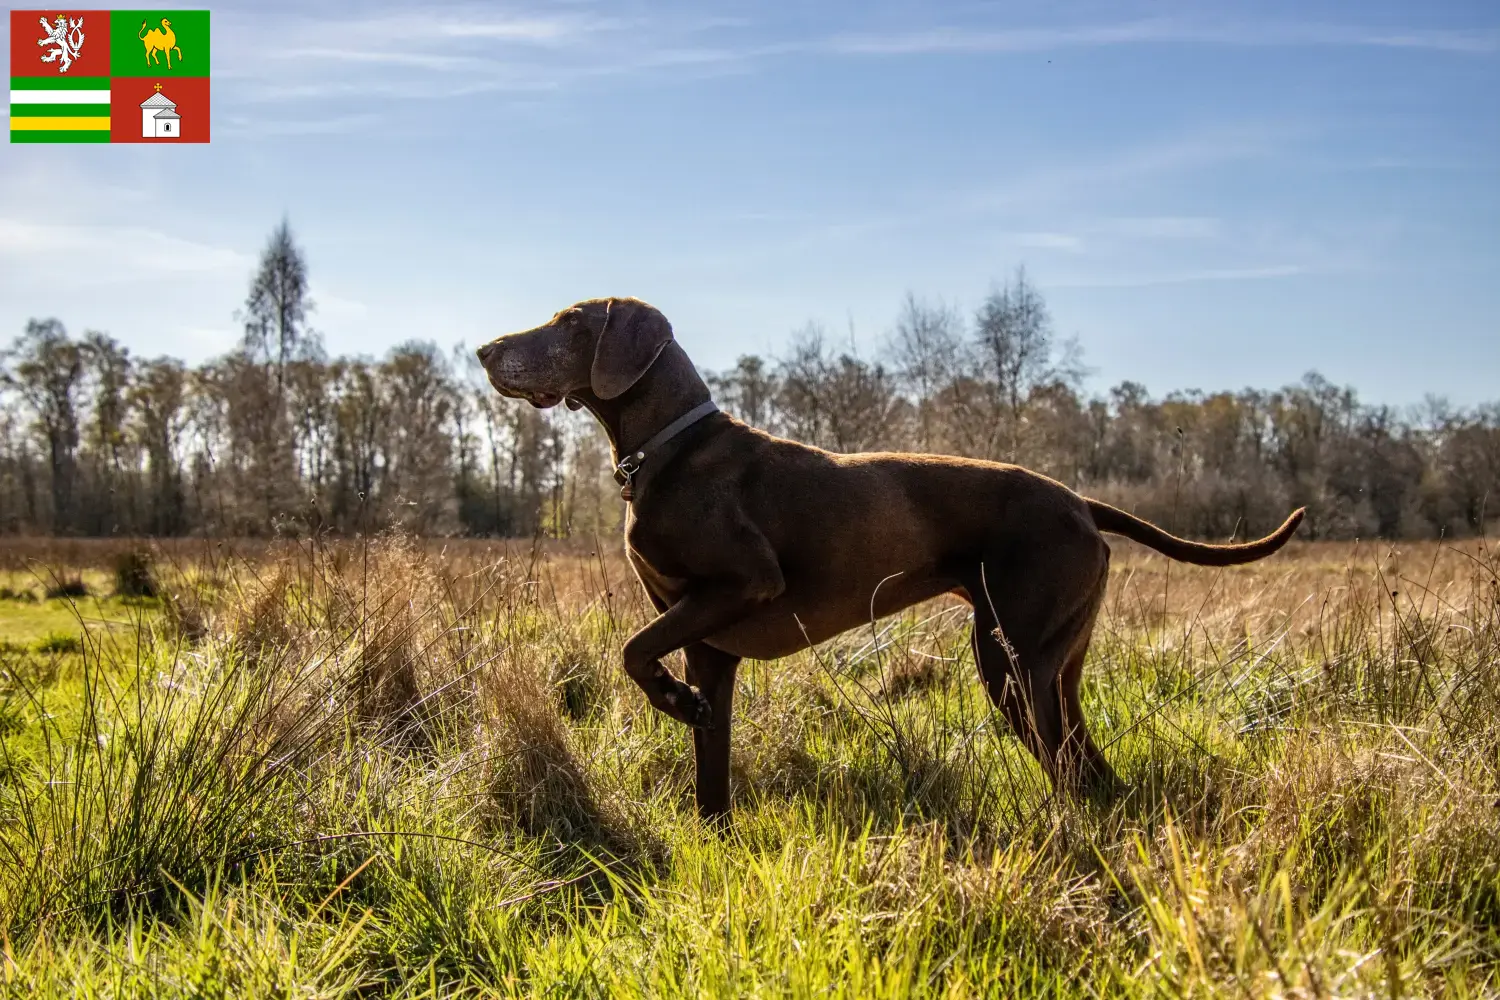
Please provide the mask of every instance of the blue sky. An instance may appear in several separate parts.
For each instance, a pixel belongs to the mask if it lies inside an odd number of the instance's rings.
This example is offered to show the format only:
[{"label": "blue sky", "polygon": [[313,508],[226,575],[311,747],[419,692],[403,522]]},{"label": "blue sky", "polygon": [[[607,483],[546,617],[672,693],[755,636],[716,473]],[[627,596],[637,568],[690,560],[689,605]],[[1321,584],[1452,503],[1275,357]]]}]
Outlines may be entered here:
[{"label": "blue sky", "polygon": [[530,1],[504,5],[264,3],[214,5],[214,141],[205,147],[0,147],[0,343],[37,315],[112,333],[138,352],[201,359],[231,347],[250,269],[271,227],[286,212],[309,257],[320,329],[331,351],[376,354],[409,337],[470,344],[538,321],[576,298],[632,293],[663,307],[695,361],[720,368],[745,351],[775,352],[810,319],[873,355],[908,291],[971,311],[993,282],[1023,263],[1050,303],[1059,334],[1078,336],[1096,389],[1130,378],[1155,391],[1281,386],[1313,368],[1379,402],[1415,403],[1431,392],[1467,405],[1500,395],[1500,4],[1383,2],[610,3]]}]

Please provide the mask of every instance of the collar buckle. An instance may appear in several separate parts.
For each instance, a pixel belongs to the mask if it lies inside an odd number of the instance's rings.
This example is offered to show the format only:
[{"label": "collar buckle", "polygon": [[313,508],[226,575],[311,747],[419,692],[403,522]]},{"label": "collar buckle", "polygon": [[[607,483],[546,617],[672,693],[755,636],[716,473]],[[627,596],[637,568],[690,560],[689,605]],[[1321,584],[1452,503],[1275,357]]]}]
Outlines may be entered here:
[{"label": "collar buckle", "polygon": [[633,497],[633,478],[640,470],[642,463],[647,455],[699,420],[719,410],[712,400],[707,400],[679,417],[657,433],[636,451],[622,458],[614,469],[613,478],[621,486],[620,493],[623,500],[630,501]]},{"label": "collar buckle", "polygon": [[614,469],[613,478],[621,487],[620,491],[621,497],[627,501],[631,500],[633,496],[633,477],[639,470],[645,455],[643,451],[625,456]]}]

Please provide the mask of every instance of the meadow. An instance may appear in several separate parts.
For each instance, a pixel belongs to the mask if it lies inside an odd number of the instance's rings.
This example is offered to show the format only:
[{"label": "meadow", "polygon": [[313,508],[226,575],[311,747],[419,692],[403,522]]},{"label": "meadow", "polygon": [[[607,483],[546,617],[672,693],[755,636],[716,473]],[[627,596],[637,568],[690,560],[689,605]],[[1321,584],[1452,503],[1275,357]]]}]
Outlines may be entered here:
[{"label": "meadow", "polygon": [[1500,990],[1500,553],[1495,543],[1297,543],[1265,562],[1229,570],[1192,569],[1116,541],[1110,592],[1085,673],[1085,703],[1096,736],[1132,793],[1109,807],[1061,801],[982,696],[967,643],[968,607],[939,600],[784,661],[743,665],[736,708],[733,823],[723,831],[699,822],[692,805],[690,736],[652,711],[618,666],[621,643],[649,614],[614,537],[596,544],[416,540],[396,535],[360,540],[262,543],[6,540],[0,556],[0,996],[453,997],[508,996],[1490,997]]}]

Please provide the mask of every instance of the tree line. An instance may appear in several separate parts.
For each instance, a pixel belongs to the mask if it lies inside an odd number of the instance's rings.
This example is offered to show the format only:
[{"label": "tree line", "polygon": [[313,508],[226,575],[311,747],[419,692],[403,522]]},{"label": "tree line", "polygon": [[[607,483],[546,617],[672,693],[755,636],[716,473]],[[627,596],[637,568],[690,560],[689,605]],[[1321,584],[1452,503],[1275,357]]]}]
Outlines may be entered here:
[{"label": "tree line", "polygon": [[[422,535],[585,536],[617,528],[623,508],[611,479],[609,445],[587,414],[539,410],[493,393],[466,344],[445,351],[432,341],[412,340],[379,357],[327,357],[312,325],[306,258],[284,221],[269,238],[237,319],[244,331],[235,351],[194,367],[172,357],[139,358],[104,332],[71,337],[59,319],[34,319],[0,356],[0,533],[79,535],[267,535],[324,531],[352,534],[398,527]],[[835,451],[918,450],[1018,462],[1189,535],[1217,538],[1265,532],[1295,506],[1309,507],[1308,537],[1428,538],[1473,536],[1500,511],[1500,404],[1460,409],[1434,399],[1412,410],[1369,404],[1315,373],[1279,390],[1152,395],[1139,383],[1124,381],[1098,396],[1083,391],[1084,368],[1077,342],[1056,337],[1043,296],[1020,270],[992,289],[972,315],[909,295],[877,355],[867,359],[814,323],[794,333],[781,357],[743,356],[728,370],[704,374],[721,406],[756,426]]]}]

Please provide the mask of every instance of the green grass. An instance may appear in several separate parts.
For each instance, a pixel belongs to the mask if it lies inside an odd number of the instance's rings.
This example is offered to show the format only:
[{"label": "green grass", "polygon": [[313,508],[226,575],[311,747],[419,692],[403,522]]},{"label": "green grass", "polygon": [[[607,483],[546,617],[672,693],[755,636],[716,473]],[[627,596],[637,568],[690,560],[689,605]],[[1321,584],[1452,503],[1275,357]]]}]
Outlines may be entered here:
[{"label": "green grass", "polygon": [[792,659],[742,668],[736,716],[735,821],[725,832],[705,827],[692,813],[690,741],[683,729],[650,711],[618,669],[620,643],[646,616],[636,600],[592,590],[559,568],[460,563],[389,541],[365,554],[312,549],[268,559],[222,578],[194,640],[164,614],[147,619],[138,643],[83,643],[64,670],[33,648],[0,655],[0,989],[17,996],[451,997],[464,996],[1491,996],[1500,976],[1500,597],[1493,555],[1443,554],[1445,570],[1393,589],[1381,575],[1290,561],[1259,576],[1186,572],[1172,578],[1166,617],[1148,611],[1159,594],[1123,568],[1090,656],[1086,697],[1097,735],[1134,794],[1110,809],[1056,801],[1035,765],[989,713],[968,657],[964,609],[928,607]]},{"label": "green grass", "polygon": [[138,626],[155,618],[160,614],[160,601],[92,597],[75,599],[56,599],[32,601],[0,600],[0,646],[32,648],[40,652],[65,653],[78,651],[86,634],[92,642],[110,645],[131,644]]}]

